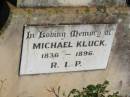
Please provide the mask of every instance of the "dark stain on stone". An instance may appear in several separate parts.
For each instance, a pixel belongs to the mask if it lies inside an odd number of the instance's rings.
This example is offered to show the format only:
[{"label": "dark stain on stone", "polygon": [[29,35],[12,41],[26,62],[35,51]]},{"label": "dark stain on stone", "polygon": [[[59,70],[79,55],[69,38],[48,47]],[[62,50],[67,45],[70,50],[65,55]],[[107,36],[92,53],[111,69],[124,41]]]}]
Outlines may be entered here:
[{"label": "dark stain on stone", "polygon": [[119,81],[119,88],[121,89],[123,85],[123,81],[121,81],[123,80]]},{"label": "dark stain on stone", "polygon": [[111,16],[106,14],[100,13],[95,13],[95,15],[93,14],[87,14],[84,16],[83,17],[81,21],[81,22],[85,24],[85,23],[96,24],[111,24],[116,23],[117,19],[115,16]]},{"label": "dark stain on stone", "polygon": [[130,70],[130,50],[127,49],[130,49],[130,43],[129,45],[130,38],[129,37],[130,33],[126,32],[126,29],[128,29],[128,25],[127,27],[126,24],[124,22],[120,22],[122,23],[118,24],[117,32],[115,36],[116,37],[116,41],[115,54],[118,54],[119,59],[121,63],[121,66],[120,67],[121,71],[129,72]]}]

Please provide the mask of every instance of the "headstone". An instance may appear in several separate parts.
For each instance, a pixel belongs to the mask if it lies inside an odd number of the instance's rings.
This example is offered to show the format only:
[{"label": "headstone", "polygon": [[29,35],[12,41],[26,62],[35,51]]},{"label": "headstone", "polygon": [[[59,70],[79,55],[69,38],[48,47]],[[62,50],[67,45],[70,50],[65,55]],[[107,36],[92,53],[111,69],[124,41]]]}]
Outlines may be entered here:
[{"label": "headstone", "polygon": [[50,25],[44,26],[32,25],[28,25],[24,27],[23,39],[20,66],[20,75],[31,74],[52,73],[57,72],[61,72],[78,71],[87,70],[104,69],[106,68],[112,44],[115,32],[116,32],[116,24],[91,24],[86,25]]}]

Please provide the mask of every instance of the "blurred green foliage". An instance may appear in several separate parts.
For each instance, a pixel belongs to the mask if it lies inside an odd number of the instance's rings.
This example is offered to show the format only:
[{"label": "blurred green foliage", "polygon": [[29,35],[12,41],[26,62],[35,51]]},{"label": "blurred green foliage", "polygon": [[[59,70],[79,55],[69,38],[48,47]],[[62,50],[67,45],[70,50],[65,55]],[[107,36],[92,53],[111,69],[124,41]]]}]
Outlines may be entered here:
[{"label": "blurred green foliage", "polygon": [[60,95],[60,87],[58,87],[58,91],[56,92],[54,88],[50,90],[47,91],[54,93],[53,94],[57,97],[121,97],[119,94],[119,92],[116,92],[112,94],[111,95],[107,89],[108,85],[109,85],[109,81],[104,81],[104,83],[95,85],[91,84],[93,85],[89,85],[84,88],[82,88],[82,90],[77,89],[73,89],[66,95],[65,91],[64,93],[63,91],[62,95]]}]

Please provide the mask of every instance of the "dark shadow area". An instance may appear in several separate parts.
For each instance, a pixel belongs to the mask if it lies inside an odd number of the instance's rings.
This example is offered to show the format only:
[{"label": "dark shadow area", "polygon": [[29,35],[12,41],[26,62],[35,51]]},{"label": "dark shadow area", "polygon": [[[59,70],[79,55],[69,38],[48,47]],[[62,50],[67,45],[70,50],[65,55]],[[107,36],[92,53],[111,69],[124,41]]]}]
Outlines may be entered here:
[{"label": "dark shadow area", "polygon": [[6,0],[15,6],[17,6],[17,0]]},{"label": "dark shadow area", "polygon": [[126,0],[127,6],[129,6],[130,8],[130,0]]},{"label": "dark shadow area", "polygon": [[0,0],[0,29],[3,27],[7,20],[10,12],[10,10],[8,6],[4,0]]}]

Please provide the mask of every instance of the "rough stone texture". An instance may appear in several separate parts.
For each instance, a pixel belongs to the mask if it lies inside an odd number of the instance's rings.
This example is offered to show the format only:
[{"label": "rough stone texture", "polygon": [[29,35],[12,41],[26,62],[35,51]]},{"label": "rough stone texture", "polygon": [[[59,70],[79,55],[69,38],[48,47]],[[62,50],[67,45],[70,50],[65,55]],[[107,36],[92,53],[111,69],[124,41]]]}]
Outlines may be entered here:
[{"label": "rough stone texture", "polygon": [[[79,88],[79,89],[89,84],[92,84],[101,83],[105,80],[109,80],[112,84],[108,87],[113,91],[116,90],[120,91],[122,95],[126,95],[130,96],[130,11],[128,8],[122,7],[100,8],[99,6],[98,8],[94,7],[90,8],[86,7],[83,7],[79,8],[56,8],[34,9],[19,9],[11,8],[12,12],[9,19],[7,23],[3,29],[0,36],[0,97],[54,97],[54,95],[53,95],[46,90],[52,87],[56,88],[60,85],[62,90],[66,90],[66,92],[73,88]],[[117,32],[114,41],[107,69],[105,70],[86,71],[80,72],[60,73],[52,74],[28,76],[18,76],[21,45],[22,40],[23,26],[26,24],[49,24],[47,23],[52,23],[56,24],[63,23],[71,23],[69,24],[78,23],[117,23],[118,25]]]},{"label": "rough stone texture", "polygon": [[18,0],[18,6],[21,7],[47,7],[54,6],[52,7],[65,6],[87,6],[102,5],[109,5],[110,6],[115,5],[119,5],[124,6],[125,4],[125,0]]}]

